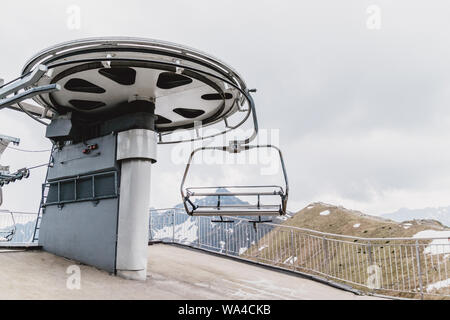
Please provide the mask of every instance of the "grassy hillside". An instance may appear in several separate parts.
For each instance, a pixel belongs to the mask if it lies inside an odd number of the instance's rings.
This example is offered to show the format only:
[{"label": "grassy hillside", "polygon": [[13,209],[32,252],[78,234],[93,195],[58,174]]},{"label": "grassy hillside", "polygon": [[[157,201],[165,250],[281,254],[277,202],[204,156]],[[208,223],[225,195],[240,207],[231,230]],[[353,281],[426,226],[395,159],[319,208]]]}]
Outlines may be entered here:
[{"label": "grassy hillside", "polygon": [[[284,225],[304,228],[324,232],[345,235],[369,238],[411,237],[421,231],[428,230],[447,230],[440,222],[433,220],[425,220],[405,221],[401,223],[391,220],[365,214],[358,211],[350,210],[340,207],[322,203],[313,203],[300,211],[284,223]],[[329,214],[320,214],[328,210]]]},{"label": "grassy hillside", "polygon": [[[409,297],[418,297],[420,292],[420,282],[426,294],[450,294],[448,286],[438,287],[441,280],[447,281],[447,269],[450,265],[448,251],[441,254],[429,254],[430,240],[420,240],[416,248],[416,240],[384,240],[368,241],[364,239],[354,239],[350,237],[326,236],[312,232],[289,228],[290,226],[334,234],[366,238],[409,238],[425,230],[443,231],[450,230],[438,222],[431,220],[419,220],[398,222],[368,215],[341,207],[320,203],[315,203],[306,207],[264,236],[244,254],[248,258],[264,263],[317,275],[339,282],[345,278],[343,282],[363,291],[368,291],[367,284],[372,272],[369,267],[377,266],[382,289],[387,287],[389,291],[378,291],[379,293]],[[418,277],[417,266],[418,257],[419,258],[422,277]]]}]

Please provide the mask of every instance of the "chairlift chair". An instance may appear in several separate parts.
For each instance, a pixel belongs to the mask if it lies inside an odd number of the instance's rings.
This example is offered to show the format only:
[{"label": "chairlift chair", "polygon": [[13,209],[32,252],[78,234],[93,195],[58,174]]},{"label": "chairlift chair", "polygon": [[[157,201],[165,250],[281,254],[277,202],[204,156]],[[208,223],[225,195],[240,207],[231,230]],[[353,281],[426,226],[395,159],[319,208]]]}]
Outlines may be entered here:
[{"label": "chairlift chair", "polygon": [[[244,140],[238,141],[231,141],[228,146],[208,147],[203,147],[193,150],[189,158],[183,177],[181,184],[181,193],[183,204],[188,215],[193,216],[219,216],[221,219],[213,222],[233,222],[222,218],[226,216],[256,216],[260,218],[255,223],[267,222],[261,220],[261,216],[281,216],[286,214],[289,188],[286,168],[281,150],[277,147],[269,144],[265,145],[248,145],[256,136],[258,132],[258,125],[254,103],[249,91],[245,94],[253,117],[254,131],[253,135]],[[285,186],[273,185],[226,186],[184,187],[192,161],[196,153],[211,150],[236,154],[254,149],[261,149],[263,148],[276,150],[279,155]],[[253,197],[256,202],[253,204],[224,204],[223,199],[228,197]],[[196,204],[194,199],[200,197],[217,197],[217,203],[214,205],[208,205]],[[228,192],[219,191],[226,188]]]}]

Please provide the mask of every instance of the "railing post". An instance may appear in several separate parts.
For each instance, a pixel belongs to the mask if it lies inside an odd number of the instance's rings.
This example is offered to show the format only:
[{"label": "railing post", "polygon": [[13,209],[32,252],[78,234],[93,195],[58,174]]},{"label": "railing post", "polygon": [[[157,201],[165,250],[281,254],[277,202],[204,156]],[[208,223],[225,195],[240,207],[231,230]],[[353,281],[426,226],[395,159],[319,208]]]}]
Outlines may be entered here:
[{"label": "railing post", "polygon": [[197,247],[200,248],[200,241],[201,229],[200,231],[201,223],[200,218],[201,217],[197,216],[197,222],[198,226],[197,231]]},{"label": "railing post", "polygon": [[420,289],[421,297],[422,301],[424,297],[423,294],[423,284],[422,280],[421,263],[420,259],[419,244],[417,239],[415,244],[416,254],[417,266],[419,283]]},{"label": "railing post", "polygon": [[225,246],[226,254],[227,256],[229,252],[229,230],[226,228],[225,227],[226,242]]},{"label": "railing post", "polygon": [[368,241],[367,248],[368,254],[368,258],[369,266],[372,266],[373,262],[372,251],[372,246],[371,241]]},{"label": "railing post", "polygon": [[153,241],[152,232],[152,223],[151,225],[152,221],[151,216],[152,216],[152,212],[150,209],[149,214],[149,240],[152,241]]},{"label": "railing post", "polygon": [[247,247],[249,251],[251,247],[251,233],[249,232],[249,228],[247,224],[246,226],[246,230],[245,234],[247,238]]},{"label": "railing post", "polygon": [[[369,268],[371,268],[373,264],[372,248],[372,244],[370,240],[369,239],[367,247],[368,253],[368,262]],[[373,293],[375,293],[375,287],[371,288],[368,289]],[[368,269],[367,272],[370,272],[368,271],[373,269]]]},{"label": "railing post", "polygon": [[327,239],[324,237],[322,238],[324,251],[325,257],[325,266],[326,274],[329,275],[329,261],[328,244]]},{"label": "railing post", "polygon": [[294,236],[294,232],[291,228],[291,238],[290,236],[291,244],[291,254],[292,258],[291,259],[292,265],[292,269],[295,270],[295,260],[296,254],[295,245]]},{"label": "railing post", "polygon": [[172,242],[175,243],[175,210],[172,210],[172,217],[173,231],[173,235]]}]

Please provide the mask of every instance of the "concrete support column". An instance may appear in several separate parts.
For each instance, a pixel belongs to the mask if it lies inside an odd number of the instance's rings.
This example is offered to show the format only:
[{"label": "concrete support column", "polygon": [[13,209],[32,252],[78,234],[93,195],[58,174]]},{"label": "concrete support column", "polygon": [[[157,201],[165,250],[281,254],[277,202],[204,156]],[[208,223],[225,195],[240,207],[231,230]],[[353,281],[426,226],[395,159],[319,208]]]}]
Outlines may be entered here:
[{"label": "concrete support column", "polygon": [[134,129],[118,133],[117,144],[117,160],[121,162],[121,174],[119,206],[117,243],[116,269],[117,275],[127,279],[140,280],[146,280],[149,221],[150,195],[151,164],[156,162],[156,150],[157,142],[156,133],[150,130],[142,129]]}]

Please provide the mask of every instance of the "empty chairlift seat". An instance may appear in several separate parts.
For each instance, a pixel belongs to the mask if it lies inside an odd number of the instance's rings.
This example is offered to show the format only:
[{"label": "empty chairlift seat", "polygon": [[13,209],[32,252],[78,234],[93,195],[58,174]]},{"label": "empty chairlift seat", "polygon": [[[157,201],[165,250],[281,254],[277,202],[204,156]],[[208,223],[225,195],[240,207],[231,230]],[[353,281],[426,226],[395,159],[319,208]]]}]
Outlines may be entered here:
[{"label": "empty chairlift seat", "polygon": [[[193,151],[189,159],[181,185],[181,193],[184,206],[187,214],[193,216],[277,216],[286,214],[289,188],[285,166],[281,151],[277,147],[270,145],[259,145],[249,146],[247,145],[237,149],[229,147],[206,147],[197,149]],[[273,185],[231,186],[213,186],[191,187],[185,187],[185,183],[194,155],[198,152],[208,150],[212,150],[236,153],[258,148],[273,148],[279,153],[285,186]],[[214,203],[202,201],[200,200],[205,197],[213,197]],[[230,201],[230,197],[235,197],[239,199],[238,201]]]}]

